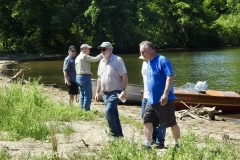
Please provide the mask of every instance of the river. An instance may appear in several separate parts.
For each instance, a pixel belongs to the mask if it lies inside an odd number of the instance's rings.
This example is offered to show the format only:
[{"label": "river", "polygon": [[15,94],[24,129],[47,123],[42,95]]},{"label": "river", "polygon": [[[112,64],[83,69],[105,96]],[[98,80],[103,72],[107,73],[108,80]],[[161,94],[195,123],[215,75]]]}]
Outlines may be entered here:
[{"label": "river", "polygon": [[[182,86],[188,82],[207,81],[210,90],[211,89],[226,91],[235,91],[240,90],[240,48],[230,48],[232,49],[210,50],[206,51],[172,52],[162,52],[161,54],[167,57],[172,64],[174,72],[174,85],[177,87]],[[66,90],[66,86],[64,84],[62,68],[63,68],[63,58],[59,59],[39,61],[25,61],[20,63],[20,65],[30,68],[24,71],[25,80],[29,78],[27,77],[37,78],[41,77],[40,82],[52,84],[52,83],[56,84],[62,88],[62,89]],[[142,60],[138,59],[139,54],[122,54],[118,56],[122,57],[126,65],[127,71],[128,71],[129,83],[134,84],[142,84],[142,78],[140,70],[141,70]],[[91,67],[93,74],[93,78],[97,78],[96,74],[97,70],[98,63],[91,63]],[[21,67],[17,65],[11,65],[8,69],[20,69]],[[15,71],[7,74],[11,76],[15,74]],[[237,118],[240,118],[240,115],[237,115]]]}]

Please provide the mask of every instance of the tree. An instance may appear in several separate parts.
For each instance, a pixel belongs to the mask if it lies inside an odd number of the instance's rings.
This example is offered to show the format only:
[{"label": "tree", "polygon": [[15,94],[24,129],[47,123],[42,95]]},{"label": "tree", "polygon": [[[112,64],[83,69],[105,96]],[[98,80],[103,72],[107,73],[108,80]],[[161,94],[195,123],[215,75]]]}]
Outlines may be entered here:
[{"label": "tree", "polygon": [[85,13],[86,16],[91,18],[91,23],[93,27],[93,31],[92,35],[93,39],[93,45],[97,46],[104,41],[108,41],[112,42],[116,49],[120,52],[124,52],[126,48],[131,48],[136,46],[137,37],[135,37],[135,30],[138,23],[137,7],[139,2],[138,1],[120,0],[110,1],[112,0],[102,0],[104,1],[97,0],[93,0],[87,11]]}]

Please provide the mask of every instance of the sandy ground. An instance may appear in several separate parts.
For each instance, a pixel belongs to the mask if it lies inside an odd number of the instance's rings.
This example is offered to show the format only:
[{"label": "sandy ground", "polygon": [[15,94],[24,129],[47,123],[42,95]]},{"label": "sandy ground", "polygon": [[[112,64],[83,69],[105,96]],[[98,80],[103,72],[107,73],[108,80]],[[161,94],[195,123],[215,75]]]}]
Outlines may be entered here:
[{"label": "sandy ground", "polygon": [[[80,151],[85,151],[86,154],[92,151],[92,149],[101,149],[107,142],[110,138],[106,135],[107,125],[105,119],[101,119],[93,122],[83,121],[66,122],[62,125],[69,125],[74,129],[74,133],[68,137],[66,137],[62,134],[56,134],[56,137],[58,145],[58,153],[67,159],[71,159],[71,155],[75,152]],[[183,120],[177,120],[179,126],[182,134],[184,134],[189,131],[193,131],[195,133],[200,136],[208,135],[221,141],[226,141],[224,140],[232,141],[236,144],[240,146],[240,123],[235,121],[228,121],[218,118],[214,121],[206,120],[199,120],[188,117]],[[27,155],[37,155],[41,154],[52,155],[52,147],[51,142],[45,141],[38,141],[30,138],[26,138],[19,141],[0,141],[0,150],[4,148],[8,150],[16,159],[26,159]],[[119,111],[120,115],[133,119],[137,121],[141,122],[140,113],[142,109],[138,106],[124,104],[126,105],[119,105]],[[126,124],[122,124],[124,134],[125,138],[132,139],[135,141],[143,141],[143,132],[138,130],[134,127],[130,125]],[[56,88],[50,87],[44,87],[44,91],[52,98],[56,101],[62,103],[67,103],[67,92]],[[93,101],[91,107],[92,110],[96,110],[104,112],[104,106],[103,102],[97,103]],[[168,127],[166,137],[166,146],[171,147],[173,144],[173,139],[171,133],[171,131]],[[8,78],[0,73],[0,86],[7,86],[12,84],[7,82]],[[5,60],[0,60],[0,70],[1,72],[5,65],[9,64],[9,59]],[[160,154],[163,151],[159,151]]]}]

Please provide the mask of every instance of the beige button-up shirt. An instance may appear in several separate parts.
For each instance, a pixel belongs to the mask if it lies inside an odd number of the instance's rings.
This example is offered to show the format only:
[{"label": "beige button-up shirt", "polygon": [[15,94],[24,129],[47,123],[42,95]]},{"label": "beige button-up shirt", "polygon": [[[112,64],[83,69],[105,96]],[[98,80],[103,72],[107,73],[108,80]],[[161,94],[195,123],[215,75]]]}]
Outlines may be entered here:
[{"label": "beige button-up shirt", "polygon": [[95,62],[99,61],[103,58],[102,54],[99,54],[99,55],[95,57],[89,56],[89,55],[82,52],[80,52],[80,54],[76,57],[75,62],[76,75],[77,74],[92,74],[91,72],[91,68],[90,64],[91,62]]}]

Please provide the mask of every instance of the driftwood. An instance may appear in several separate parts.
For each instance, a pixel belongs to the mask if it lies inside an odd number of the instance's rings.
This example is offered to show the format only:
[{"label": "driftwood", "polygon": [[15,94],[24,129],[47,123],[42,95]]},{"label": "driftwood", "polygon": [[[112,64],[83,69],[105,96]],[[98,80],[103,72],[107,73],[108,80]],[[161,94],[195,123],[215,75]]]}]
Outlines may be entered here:
[{"label": "driftwood", "polygon": [[60,87],[56,84],[55,83],[51,84],[44,84],[44,86],[55,87],[53,88],[58,88]]},{"label": "driftwood", "polygon": [[[12,83],[10,82],[21,82],[23,84],[30,83],[26,80],[24,80],[24,73],[25,69],[21,69],[21,70],[14,75],[14,76],[9,78],[8,81],[8,82]],[[45,86],[54,87],[55,88],[59,88],[59,86],[58,85],[53,83],[54,84],[42,84]]]},{"label": "driftwood", "polygon": [[221,109],[220,111],[216,111],[215,108],[216,107],[205,107],[203,106],[199,107],[200,104],[197,105],[193,107],[191,106],[189,106],[182,101],[181,102],[189,109],[185,110],[181,110],[176,112],[176,117],[181,118],[179,119],[184,119],[185,117],[189,117],[199,120],[204,120],[202,121],[211,120],[215,120],[215,114],[217,113],[221,113]]},{"label": "driftwood", "polygon": [[12,82],[19,81],[23,84],[26,84],[26,80],[24,80],[24,69],[21,69],[20,71],[16,73],[13,77],[9,78],[8,82]]}]

